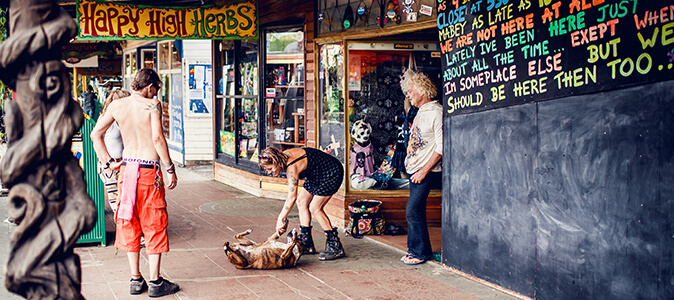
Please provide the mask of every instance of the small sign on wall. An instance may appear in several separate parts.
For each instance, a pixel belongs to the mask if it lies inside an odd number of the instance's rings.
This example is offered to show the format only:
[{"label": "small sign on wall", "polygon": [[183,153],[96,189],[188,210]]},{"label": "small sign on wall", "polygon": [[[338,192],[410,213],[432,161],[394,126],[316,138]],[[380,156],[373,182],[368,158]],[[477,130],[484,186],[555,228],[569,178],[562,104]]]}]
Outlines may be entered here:
[{"label": "small sign on wall", "polygon": [[191,113],[206,114],[210,113],[212,108],[212,85],[211,83],[212,69],[211,65],[199,64],[188,64],[188,82],[189,108]]}]

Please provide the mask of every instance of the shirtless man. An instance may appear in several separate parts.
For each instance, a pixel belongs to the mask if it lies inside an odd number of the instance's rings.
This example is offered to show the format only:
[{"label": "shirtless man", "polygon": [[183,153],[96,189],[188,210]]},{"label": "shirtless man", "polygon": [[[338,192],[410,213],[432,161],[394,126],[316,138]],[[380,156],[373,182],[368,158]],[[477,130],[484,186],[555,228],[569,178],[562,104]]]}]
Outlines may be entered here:
[{"label": "shirtless man", "polygon": [[[107,162],[104,168],[120,169],[119,185],[120,197],[115,215],[116,229],[115,247],[126,251],[131,271],[130,293],[134,295],[143,293],[148,287],[139,270],[140,248],[141,235],[145,237],[146,251],[149,258],[150,279],[149,284],[149,297],[158,297],[175,293],[179,290],[178,285],[160,277],[161,254],[169,251],[167,232],[167,214],[164,187],[160,161],[167,166],[166,171],[170,175],[169,189],[174,189],[178,181],[162,130],[161,119],[161,103],[155,97],[161,87],[161,80],[155,71],[150,69],[141,69],[137,73],[131,85],[134,91],[131,96],[114,101],[109,105],[106,114],[99,120],[91,134],[93,145],[99,160]],[[122,136],[124,148],[122,162],[112,159],[104,143],[104,135],[114,121],[118,123]]]}]

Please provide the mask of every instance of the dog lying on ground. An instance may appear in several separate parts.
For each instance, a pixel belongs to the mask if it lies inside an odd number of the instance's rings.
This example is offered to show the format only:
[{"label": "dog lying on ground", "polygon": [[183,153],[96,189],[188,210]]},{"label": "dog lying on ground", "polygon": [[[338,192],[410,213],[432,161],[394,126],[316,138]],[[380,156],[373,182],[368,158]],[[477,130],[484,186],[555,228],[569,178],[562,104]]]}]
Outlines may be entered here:
[{"label": "dog lying on ground", "polygon": [[300,241],[297,231],[294,228],[288,235],[288,243],[283,243],[276,240],[280,237],[277,231],[264,242],[259,244],[244,237],[252,232],[252,228],[245,231],[234,236],[239,241],[230,247],[229,242],[225,242],[224,247],[225,253],[232,264],[239,269],[245,269],[249,268],[256,269],[274,269],[290,267],[294,267],[297,263],[303,251],[304,246]]}]

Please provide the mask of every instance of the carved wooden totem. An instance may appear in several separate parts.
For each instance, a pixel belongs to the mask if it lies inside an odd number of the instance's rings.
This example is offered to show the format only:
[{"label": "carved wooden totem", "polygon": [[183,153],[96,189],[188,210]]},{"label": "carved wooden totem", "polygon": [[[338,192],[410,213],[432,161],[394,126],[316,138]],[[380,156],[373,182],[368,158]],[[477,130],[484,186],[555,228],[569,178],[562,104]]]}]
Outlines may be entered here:
[{"label": "carved wooden totem", "polygon": [[81,274],[79,257],[73,251],[73,247],[80,235],[91,230],[96,222],[96,209],[92,200],[87,194],[82,170],[71,152],[72,135],[81,127],[83,120],[82,110],[76,102],[72,100],[70,82],[60,58],[60,48],[76,35],[77,27],[70,15],[57,5],[55,0],[11,0],[9,12],[10,20],[10,35],[0,46],[0,79],[15,91],[16,99],[5,103],[6,112],[5,121],[8,140],[8,149],[0,164],[0,179],[9,189],[9,216],[15,219],[18,225],[10,238],[10,256],[8,261],[5,285],[11,291],[29,299],[81,299]]}]

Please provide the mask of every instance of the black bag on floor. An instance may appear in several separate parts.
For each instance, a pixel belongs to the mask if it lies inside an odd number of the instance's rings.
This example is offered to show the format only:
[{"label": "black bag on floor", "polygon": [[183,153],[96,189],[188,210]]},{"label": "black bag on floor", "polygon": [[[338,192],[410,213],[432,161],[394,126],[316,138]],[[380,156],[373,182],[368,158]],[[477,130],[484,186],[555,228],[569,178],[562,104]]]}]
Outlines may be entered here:
[{"label": "black bag on floor", "polygon": [[381,201],[364,199],[355,202],[349,205],[350,215],[350,221],[345,234],[357,238],[362,238],[364,235],[369,234],[378,235],[384,232],[385,221],[382,214],[378,210],[382,203]]}]

